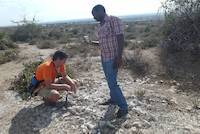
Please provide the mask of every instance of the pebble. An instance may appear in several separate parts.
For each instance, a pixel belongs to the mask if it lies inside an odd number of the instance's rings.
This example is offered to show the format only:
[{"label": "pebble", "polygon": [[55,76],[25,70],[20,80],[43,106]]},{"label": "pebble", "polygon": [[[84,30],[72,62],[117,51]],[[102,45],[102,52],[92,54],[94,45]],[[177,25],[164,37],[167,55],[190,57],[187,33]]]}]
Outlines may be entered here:
[{"label": "pebble", "polygon": [[91,123],[89,122],[85,124],[90,131],[92,129],[96,126]]},{"label": "pebble", "polygon": [[135,133],[139,132],[138,131],[136,127],[132,127],[131,129],[131,133],[135,134]]}]

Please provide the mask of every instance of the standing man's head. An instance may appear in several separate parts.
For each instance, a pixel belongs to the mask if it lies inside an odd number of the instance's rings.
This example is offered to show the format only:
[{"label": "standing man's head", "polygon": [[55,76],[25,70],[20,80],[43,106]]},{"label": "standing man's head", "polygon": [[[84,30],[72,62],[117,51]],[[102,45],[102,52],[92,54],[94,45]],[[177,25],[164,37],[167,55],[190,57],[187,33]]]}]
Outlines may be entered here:
[{"label": "standing man's head", "polygon": [[65,64],[66,60],[68,57],[68,55],[61,51],[56,51],[53,55],[52,59],[55,65],[58,67],[64,64]]},{"label": "standing man's head", "polygon": [[106,12],[104,6],[101,5],[97,5],[93,7],[92,11],[92,15],[93,15],[95,20],[98,21],[102,21],[104,18],[106,14]]}]

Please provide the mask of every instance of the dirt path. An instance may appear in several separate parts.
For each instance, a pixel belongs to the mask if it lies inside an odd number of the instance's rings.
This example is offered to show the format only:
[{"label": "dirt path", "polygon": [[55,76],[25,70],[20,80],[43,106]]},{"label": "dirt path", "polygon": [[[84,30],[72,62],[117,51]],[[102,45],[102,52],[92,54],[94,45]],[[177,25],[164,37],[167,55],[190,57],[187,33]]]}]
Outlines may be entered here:
[{"label": "dirt path", "polygon": [[[35,60],[41,57],[41,52],[44,57],[55,51],[51,49],[47,50],[39,50],[33,46],[28,46],[24,44],[20,46],[21,50],[20,54],[23,60],[10,62],[0,66],[0,74],[2,77],[5,73],[9,73],[0,79],[1,94],[0,105],[0,133],[5,134],[9,133],[10,134],[51,134],[60,133],[58,134],[73,133],[77,134],[88,133],[92,133],[97,134],[101,133],[106,134],[112,134],[116,133],[123,134],[136,134],[140,133],[149,134],[200,134],[200,110],[192,108],[192,103],[190,100],[193,96],[178,92],[176,86],[170,86],[165,84],[161,81],[151,82],[152,77],[146,77],[142,79],[134,78],[131,76],[129,71],[124,69],[120,70],[119,75],[119,82],[123,89],[129,105],[129,116],[125,119],[115,119],[114,114],[117,110],[116,106],[101,106],[97,104],[108,98],[108,89],[100,63],[100,57],[80,58],[72,58],[69,62],[77,67],[75,71],[82,84],[77,94],[69,96],[69,100],[70,104],[67,108],[63,106],[63,100],[59,103],[57,107],[52,108],[44,105],[40,98],[35,98],[27,102],[21,100],[14,92],[5,90],[9,83],[7,85],[5,80],[12,78],[22,70],[22,61]],[[140,93],[141,89],[145,93],[143,97]]]}]

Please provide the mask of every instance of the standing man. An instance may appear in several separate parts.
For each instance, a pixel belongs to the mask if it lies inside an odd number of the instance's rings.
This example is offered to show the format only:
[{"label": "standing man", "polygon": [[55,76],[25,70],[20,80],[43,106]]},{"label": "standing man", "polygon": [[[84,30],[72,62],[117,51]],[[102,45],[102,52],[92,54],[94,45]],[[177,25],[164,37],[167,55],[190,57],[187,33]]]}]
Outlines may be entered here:
[{"label": "standing man", "polygon": [[98,30],[98,36],[101,52],[102,65],[110,91],[110,99],[103,103],[101,104],[103,105],[116,104],[119,106],[119,110],[117,113],[117,117],[119,118],[128,114],[128,106],[124,96],[118,84],[117,83],[117,77],[118,69],[121,67],[122,63],[122,55],[124,43],[123,26],[123,25],[120,19],[116,17],[107,15],[105,9],[102,5],[96,5],[92,10],[92,16],[93,14],[95,20],[99,22],[100,22]]}]

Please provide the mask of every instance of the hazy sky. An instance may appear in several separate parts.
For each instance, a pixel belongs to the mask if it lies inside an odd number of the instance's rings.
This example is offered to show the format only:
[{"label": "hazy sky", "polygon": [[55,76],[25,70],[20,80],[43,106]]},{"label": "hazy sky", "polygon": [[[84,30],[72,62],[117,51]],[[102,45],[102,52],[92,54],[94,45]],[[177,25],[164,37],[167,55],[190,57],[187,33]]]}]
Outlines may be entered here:
[{"label": "hazy sky", "polygon": [[106,9],[108,14],[117,15],[117,16],[128,15],[136,14],[151,13],[156,13],[161,5],[162,0],[0,0],[0,26],[3,26],[12,24],[10,20],[20,20],[25,16],[28,18],[32,18],[36,15],[36,19],[40,22],[45,22],[63,20],[77,19],[86,18],[92,18],[91,11],[93,6],[97,4],[102,4],[104,5]]}]

